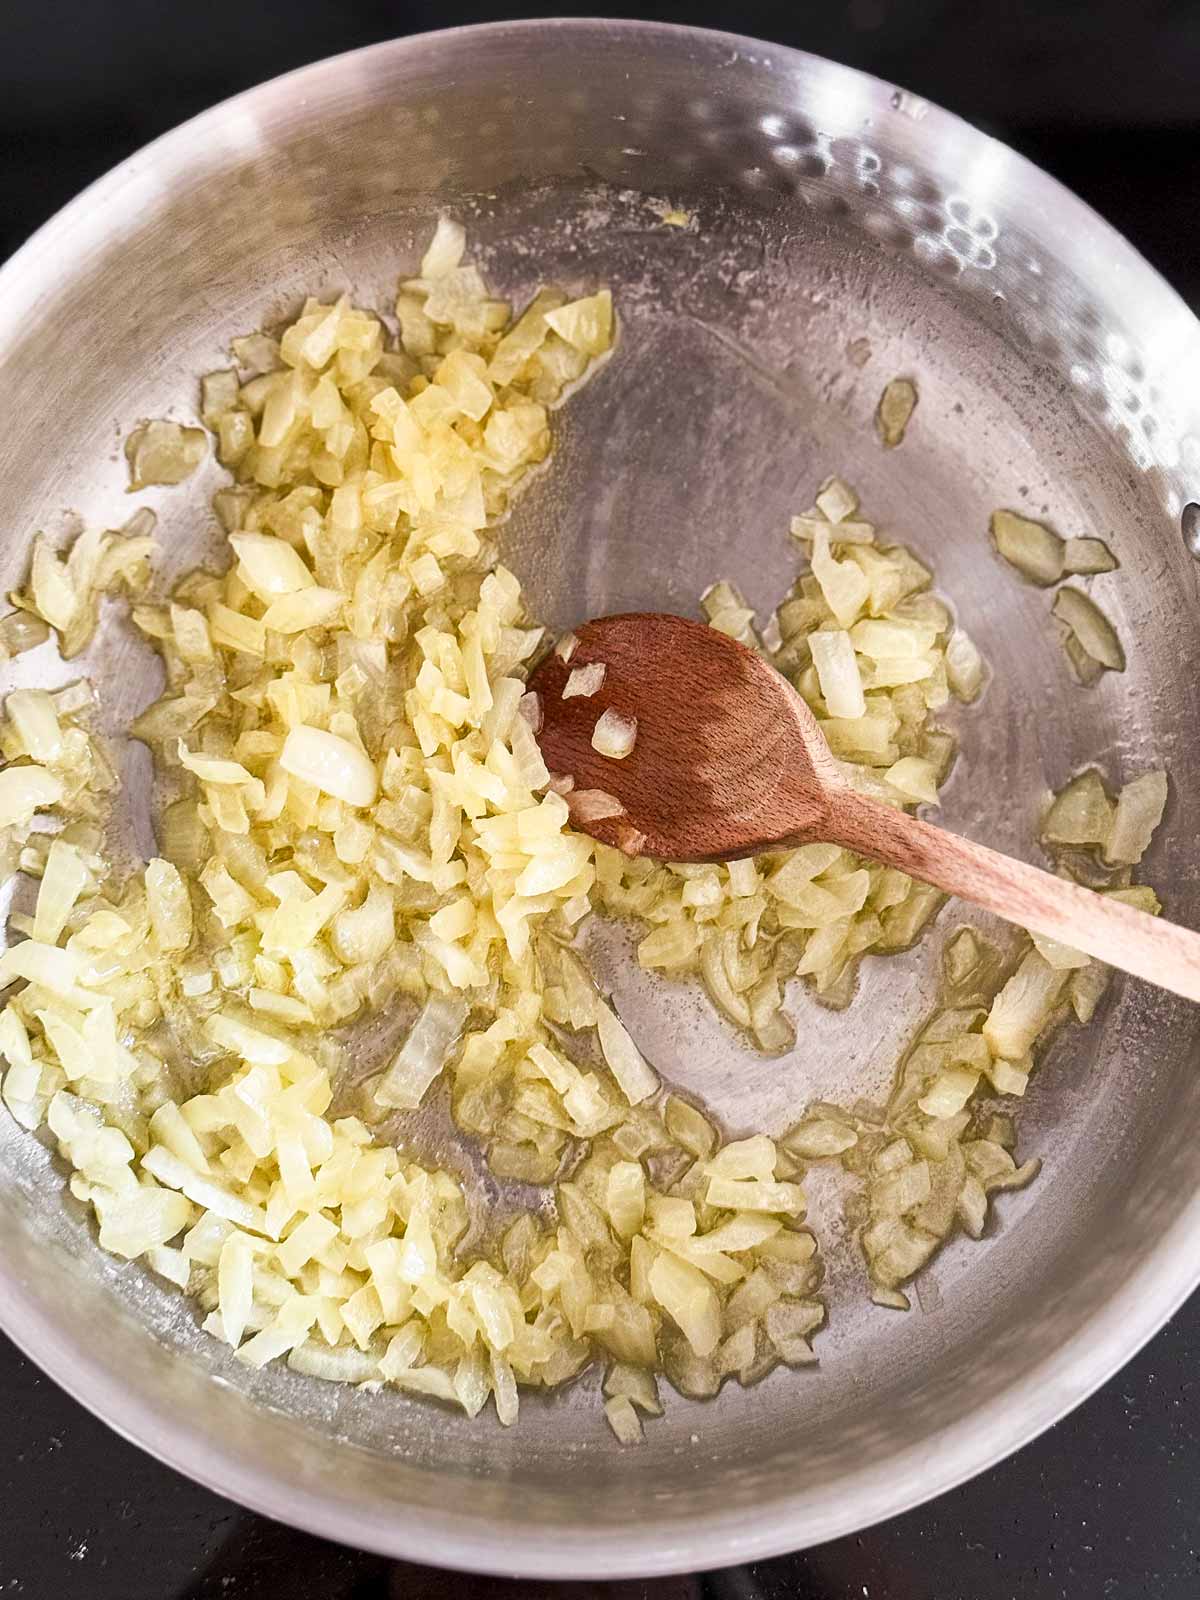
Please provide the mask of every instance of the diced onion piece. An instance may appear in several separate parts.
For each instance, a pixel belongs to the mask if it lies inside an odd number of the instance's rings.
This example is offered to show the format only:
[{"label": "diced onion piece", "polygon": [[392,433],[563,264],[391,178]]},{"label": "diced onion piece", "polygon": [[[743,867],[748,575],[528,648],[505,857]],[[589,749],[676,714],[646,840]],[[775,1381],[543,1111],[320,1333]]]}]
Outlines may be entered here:
[{"label": "diced onion piece", "polygon": [[1069,998],[1078,1022],[1085,1024],[1090,1021],[1111,980],[1111,969],[1097,962],[1093,962],[1072,972],[1068,990]]},{"label": "diced onion piece", "polygon": [[613,1432],[620,1443],[627,1445],[641,1442],[643,1435],[642,1424],[631,1400],[623,1395],[616,1395],[607,1399],[604,1404],[605,1415]]},{"label": "diced onion piece", "polygon": [[421,262],[421,277],[429,281],[443,277],[460,265],[465,251],[466,235],[462,225],[443,215],[439,217],[434,234]]},{"label": "diced onion piece", "polygon": [[1118,562],[1105,542],[1097,538],[1068,538],[1065,544],[1064,559],[1066,572],[1078,575],[1093,575],[1116,570]]},{"label": "diced onion piece", "polygon": [[618,760],[626,758],[634,747],[637,735],[637,719],[625,716],[610,707],[604,711],[598,719],[592,733],[591,744],[598,753],[610,759]]},{"label": "diced onion piece", "polygon": [[631,1365],[625,1362],[618,1362],[611,1367],[604,1380],[603,1387],[604,1393],[609,1396],[623,1396],[629,1399],[635,1407],[649,1415],[658,1416],[662,1414],[663,1409],[654,1375],[643,1367]]},{"label": "diced onion piece", "polygon": [[844,481],[835,476],[828,479],[822,486],[816,497],[816,506],[829,523],[837,524],[852,516],[859,506],[858,495]]},{"label": "diced onion piece", "polygon": [[56,945],[73,908],[90,881],[90,873],[78,849],[61,839],[54,839],[49,849],[36,904],[33,938],[43,944]]},{"label": "diced onion piece", "polygon": [[193,920],[188,890],[175,866],[164,859],[155,859],[148,864],[145,873],[145,883],[152,927],[160,951],[176,951],[186,949],[191,940]]},{"label": "diced onion piece", "polygon": [[798,1124],[785,1135],[783,1141],[787,1148],[805,1160],[819,1160],[838,1156],[858,1145],[858,1136],[854,1129],[841,1121],[822,1117],[813,1117]]},{"label": "diced onion piece", "polygon": [[626,1029],[614,1012],[607,1004],[599,1002],[596,1009],[596,1024],[602,1052],[606,1062],[625,1098],[632,1105],[636,1105],[656,1092],[659,1082],[657,1075],[645,1060]]},{"label": "diced onion piece", "polygon": [[374,764],[361,748],[340,736],[311,726],[300,725],[289,731],[279,758],[281,766],[285,772],[354,807],[367,807],[375,801],[378,791],[378,781]]},{"label": "diced onion piece", "polygon": [[99,1242],[103,1248],[128,1259],[136,1259],[164,1245],[187,1227],[193,1215],[191,1203],[182,1195],[159,1187],[135,1186],[119,1195],[97,1194],[93,1197],[100,1223]]},{"label": "diced onion piece", "polygon": [[967,704],[977,698],[982,687],[984,676],[983,660],[978,649],[966,633],[960,628],[955,628],[946,643],[945,656],[947,680],[951,693]]},{"label": "diced onion piece", "polygon": [[287,1358],[289,1368],[306,1376],[328,1381],[359,1385],[380,1377],[380,1364],[376,1356],[352,1346],[340,1346],[332,1350],[321,1341],[310,1339],[290,1349]]},{"label": "diced onion piece", "polygon": [[997,510],[991,517],[991,532],[999,554],[1031,581],[1041,586],[1049,586],[1058,582],[1064,574],[1064,541],[1055,532],[1038,522],[1008,510]]},{"label": "diced onion piece", "polygon": [[528,691],[521,696],[517,706],[518,713],[534,734],[540,733],[543,723],[543,709],[540,695],[534,691]]},{"label": "diced onion piece", "polygon": [[239,1346],[251,1315],[253,1304],[253,1274],[255,1253],[252,1241],[248,1235],[236,1230],[231,1233],[221,1248],[218,1266],[218,1307],[226,1342],[236,1350]]},{"label": "diced onion piece", "polygon": [[568,632],[560,637],[555,644],[553,653],[565,663],[569,663],[580,642],[574,633]]},{"label": "diced onion piece", "polygon": [[313,585],[281,595],[270,604],[262,619],[263,625],[268,630],[284,634],[293,634],[330,625],[338,618],[344,607],[346,597],[339,591]]},{"label": "diced onion piece", "polygon": [[136,428],[125,441],[125,452],[129,463],[132,488],[139,489],[153,485],[176,485],[192,474],[203,459],[207,450],[207,436],[202,428],[185,427],[176,422],[150,421]]},{"label": "diced onion piece", "polygon": [[606,1186],[605,1207],[614,1228],[621,1238],[629,1239],[641,1230],[644,1221],[646,1193],[644,1172],[640,1162],[622,1161],[614,1164],[609,1173]]},{"label": "diced onion piece", "polygon": [[829,534],[819,529],[814,536],[811,561],[813,574],[830,609],[841,627],[848,628],[857,620],[870,595],[870,583],[860,567],[851,561],[838,561],[830,554]]},{"label": "diced onion piece", "polygon": [[1066,971],[1053,967],[1034,949],[1028,953],[993,1002],[983,1026],[983,1036],[995,1056],[1016,1061],[1026,1054],[1045,1025],[1059,1000],[1069,975]]},{"label": "diced onion piece", "polygon": [[918,394],[916,387],[908,378],[897,378],[888,383],[881,394],[875,417],[876,428],[881,441],[885,448],[895,448],[902,442],[908,425],[917,404]]},{"label": "diced onion piece", "polygon": [[822,696],[826,702],[830,715],[842,718],[857,718],[865,715],[866,705],[856,656],[850,634],[844,631],[821,630],[811,634],[809,642]]},{"label": "diced onion piece", "polygon": [[918,1099],[918,1106],[926,1115],[938,1119],[954,1116],[966,1105],[979,1084],[980,1074],[961,1067],[952,1067],[941,1073],[927,1091]]},{"label": "diced onion piece", "polygon": [[1115,812],[1107,839],[1102,841],[1105,859],[1111,863],[1133,865],[1140,862],[1163,815],[1168,794],[1167,775],[1162,770],[1147,773],[1123,786],[1118,796]]},{"label": "diced onion piece", "polygon": [[714,1174],[710,1178],[705,1197],[709,1205],[733,1210],[778,1212],[802,1217],[806,1209],[806,1200],[802,1189],[795,1184],[757,1179],[732,1178]]},{"label": "diced onion piece", "polygon": [[197,1172],[162,1146],[153,1146],[142,1159],[142,1167],[167,1187],[178,1190],[197,1205],[249,1231],[270,1236],[272,1232],[264,1211],[231,1191],[227,1186]]},{"label": "diced onion piece", "polygon": [[256,533],[243,532],[231,535],[229,541],[239,560],[241,578],[260,599],[267,601],[316,585],[312,573],[299,554],[287,541],[277,537]]},{"label": "diced onion piece", "polygon": [[403,1045],[374,1091],[378,1105],[391,1108],[417,1109],[430,1086],[443,1070],[459,1038],[469,1010],[466,1001],[434,994],[429,998]]},{"label": "diced onion piece", "polygon": [[1088,770],[1071,781],[1054,799],[1042,825],[1042,838],[1051,845],[1105,846],[1111,834],[1115,813],[1100,776],[1093,770]]},{"label": "diced onion piece", "polygon": [[885,781],[909,802],[936,804],[938,799],[937,772],[930,762],[919,757],[902,757],[883,773]]},{"label": "diced onion piece", "polygon": [[606,671],[605,664],[596,662],[579,668],[574,668],[569,674],[562,691],[562,698],[589,697],[595,694],[602,685]]},{"label": "diced onion piece", "polygon": [[1047,936],[1035,932],[1031,934],[1035,947],[1049,965],[1058,970],[1072,970],[1081,968],[1087,965],[1091,958],[1076,949]]},{"label": "diced onion piece", "polygon": [[49,637],[49,628],[46,621],[17,609],[0,618],[0,649],[3,653],[2,659],[20,654],[44,644]]},{"label": "diced onion piece", "polygon": [[566,793],[572,821],[577,825],[585,828],[591,822],[625,815],[625,807],[616,797],[605,791],[597,789],[575,790],[572,786]]},{"label": "diced onion piece", "polygon": [[1124,671],[1126,663],[1124,651],[1114,627],[1097,605],[1083,592],[1068,585],[1057,591],[1052,608],[1054,613],[1070,630],[1078,644],[1089,657],[1103,667],[1115,671]]},{"label": "diced onion piece", "polygon": [[0,774],[0,828],[27,823],[39,809],[55,805],[63,799],[64,789],[62,780],[53,773],[37,765],[8,766]]},{"label": "diced onion piece", "polygon": [[649,1268],[648,1285],[651,1293],[684,1334],[694,1354],[705,1358],[715,1350],[721,1336],[721,1310],[716,1291],[702,1272],[667,1251],[660,1251]]},{"label": "diced onion piece", "polygon": [[595,356],[606,352],[612,344],[613,318],[611,292],[605,289],[592,296],[572,302],[546,313],[545,319],[548,326],[562,338],[585,354]]},{"label": "diced onion piece", "polygon": [[27,754],[36,762],[55,763],[62,753],[63,735],[53,697],[44,690],[34,689],[13,690],[8,696],[5,705],[6,712]]}]

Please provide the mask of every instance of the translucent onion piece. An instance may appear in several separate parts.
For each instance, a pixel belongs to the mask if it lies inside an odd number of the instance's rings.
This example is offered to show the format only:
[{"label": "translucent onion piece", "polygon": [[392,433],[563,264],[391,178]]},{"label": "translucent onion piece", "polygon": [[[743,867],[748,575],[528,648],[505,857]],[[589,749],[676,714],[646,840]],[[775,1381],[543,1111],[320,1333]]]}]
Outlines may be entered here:
[{"label": "translucent onion piece", "polygon": [[1031,581],[1041,586],[1049,586],[1058,582],[1064,574],[1064,542],[1055,532],[1038,522],[1008,510],[998,510],[990,517],[992,537],[1001,556]]},{"label": "translucent onion piece", "polygon": [[810,635],[810,645],[822,695],[832,716],[842,718],[858,718],[866,713],[866,705],[860,675],[851,636],[845,631],[822,631]]},{"label": "translucent onion piece", "polygon": [[625,1098],[632,1105],[636,1105],[656,1092],[659,1086],[657,1075],[645,1060],[622,1023],[610,1007],[601,1002],[596,1007],[596,1024],[602,1052],[606,1062]]},{"label": "translucent onion piece", "polygon": [[176,485],[191,475],[203,460],[207,450],[207,439],[203,429],[186,427],[174,422],[150,421],[136,428],[125,441],[125,452],[130,468],[131,488],[138,489],[153,485]]},{"label": "translucent onion piece", "polygon": [[604,680],[606,669],[604,663],[591,663],[583,667],[572,669],[562,690],[562,698],[581,697],[590,697],[598,691]]},{"label": "translucent onion piece", "polygon": [[620,714],[612,708],[608,708],[599,717],[593,730],[591,744],[602,755],[611,759],[618,760],[626,758],[633,749],[637,735],[637,719]]},{"label": "translucent onion piece", "polygon": [[877,407],[875,418],[876,428],[881,441],[885,448],[895,448],[902,442],[918,400],[918,393],[915,385],[909,379],[897,378],[888,383],[883,391]]},{"label": "translucent onion piece", "polygon": [[615,796],[599,789],[577,790],[573,788],[566,791],[572,821],[583,828],[591,822],[625,815],[625,807]]},{"label": "translucent onion piece", "polygon": [[1068,538],[1065,544],[1064,555],[1065,571],[1072,574],[1091,575],[1115,570],[1119,564],[1106,543],[1098,538]]},{"label": "translucent onion piece", "polygon": [[1140,861],[1162,819],[1168,793],[1167,775],[1163,770],[1145,774],[1125,785],[1119,793],[1111,827],[1106,840],[1102,841],[1105,859],[1111,863],[1134,865]]},{"label": "translucent onion piece", "polygon": [[1104,668],[1119,672],[1125,670],[1125,655],[1113,625],[1095,603],[1081,591],[1068,585],[1058,590],[1053,603],[1053,612],[1071,631],[1075,639],[1088,656]]},{"label": "translucent onion piece", "polygon": [[1114,820],[1114,809],[1098,773],[1090,769],[1071,781],[1054,799],[1042,825],[1042,838],[1051,845],[1092,846],[1107,846]]},{"label": "translucent onion piece", "polygon": [[354,807],[365,807],[374,803],[378,790],[378,783],[375,766],[361,748],[339,736],[311,726],[299,726],[289,732],[280,755],[280,764],[285,772]]},{"label": "translucent onion piece", "polygon": [[985,674],[981,655],[974,643],[961,628],[955,628],[946,642],[945,655],[947,679],[951,691],[958,699],[969,703],[977,698],[981,690]]},{"label": "translucent onion piece", "polygon": [[53,773],[37,765],[9,766],[0,773],[0,828],[30,822],[37,810],[53,806],[63,798],[64,788],[62,780]]},{"label": "translucent onion piece", "polygon": [[252,533],[234,533],[229,541],[239,560],[240,574],[247,585],[259,598],[267,601],[313,586],[316,580],[299,554],[286,540],[267,535]]},{"label": "translucent onion piece", "polygon": [[403,1045],[375,1090],[375,1099],[380,1106],[416,1110],[430,1086],[443,1070],[451,1052],[459,1038],[469,1010],[467,1003],[460,999],[434,995],[429,998]]}]

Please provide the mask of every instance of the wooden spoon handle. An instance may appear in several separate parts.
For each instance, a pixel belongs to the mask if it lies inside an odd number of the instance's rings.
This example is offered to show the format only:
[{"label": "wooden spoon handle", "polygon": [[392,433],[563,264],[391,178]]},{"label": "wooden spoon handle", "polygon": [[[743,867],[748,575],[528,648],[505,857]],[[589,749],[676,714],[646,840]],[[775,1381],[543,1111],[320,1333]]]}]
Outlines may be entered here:
[{"label": "wooden spoon handle", "polygon": [[981,907],[1017,925],[1065,943],[1097,959],[1195,1001],[1200,1001],[1200,935],[1077,885],[847,790],[838,799],[822,837],[892,866]]}]

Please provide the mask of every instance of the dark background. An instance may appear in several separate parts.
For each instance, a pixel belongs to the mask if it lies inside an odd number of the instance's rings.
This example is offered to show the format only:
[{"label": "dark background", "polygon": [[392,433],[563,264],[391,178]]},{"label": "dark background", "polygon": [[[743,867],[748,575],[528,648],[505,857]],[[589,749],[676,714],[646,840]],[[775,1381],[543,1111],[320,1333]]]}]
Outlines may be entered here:
[{"label": "dark background", "polygon": [[[255,1517],[180,1478],[112,1435],[0,1340],[0,1596],[39,1600],[458,1600],[540,1600],[553,1594],[617,1600],[1200,1600],[1200,1386],[1200,1297],[1098,1396],[1015,1458],[929,1506],[883,1526],[803,1554],[700,1578],[605,1586],[555,1586],[448,1575],[353,1553]],[[797,46],[867,69],[949,107],[1015,145],[1098,207],[1200,310],[1200,0],[829,0],[659,9],[641,15],[740,31]],[[0,259],[91,179],[167,128],[234,92],[307,61],[399,34],[514,15],[562,14],[566,8],[407,5],[371,0],[204,0],[80,0],[76,5],[3,0],[0,9]]]}]

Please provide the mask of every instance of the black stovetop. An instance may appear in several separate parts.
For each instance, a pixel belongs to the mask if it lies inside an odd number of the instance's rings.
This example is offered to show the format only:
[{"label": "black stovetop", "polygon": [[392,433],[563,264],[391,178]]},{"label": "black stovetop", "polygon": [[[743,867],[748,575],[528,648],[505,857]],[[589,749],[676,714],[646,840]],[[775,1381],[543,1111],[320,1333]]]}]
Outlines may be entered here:
[{"label": "black stovetop", "polygon": [[[256,1517],[181,1478],[107,1431],[0,1338],[0,1600],[352,1600],[573,1596],[636,1600],[1200,1600],[1200,1397],[1200,1295],[1120,1375],[1068,1419],[1006,1463],[925,1507],[854,1537],[748,1568],[660,1582],[572,1586],[461,1577],[353,1552]],[[1200,125],[1200,0],[1012,0],[1005,10],[953,0],[858,0],[788,7],[751,4],[657,8],[655,18],[720,26],[785,42],[861,66],[943,103],[1008,140],[1073,187],[1122,229],[1195,305],[1200,306],[1200,251],[1196,247]],[[536,12],[536,8],[439,7],[368,0],[211,0],[195,8],[150,0],[9,0],[0,55],[0,258],[89,180],[161,131],[228,94],[301,63],[401,32]]]}]

